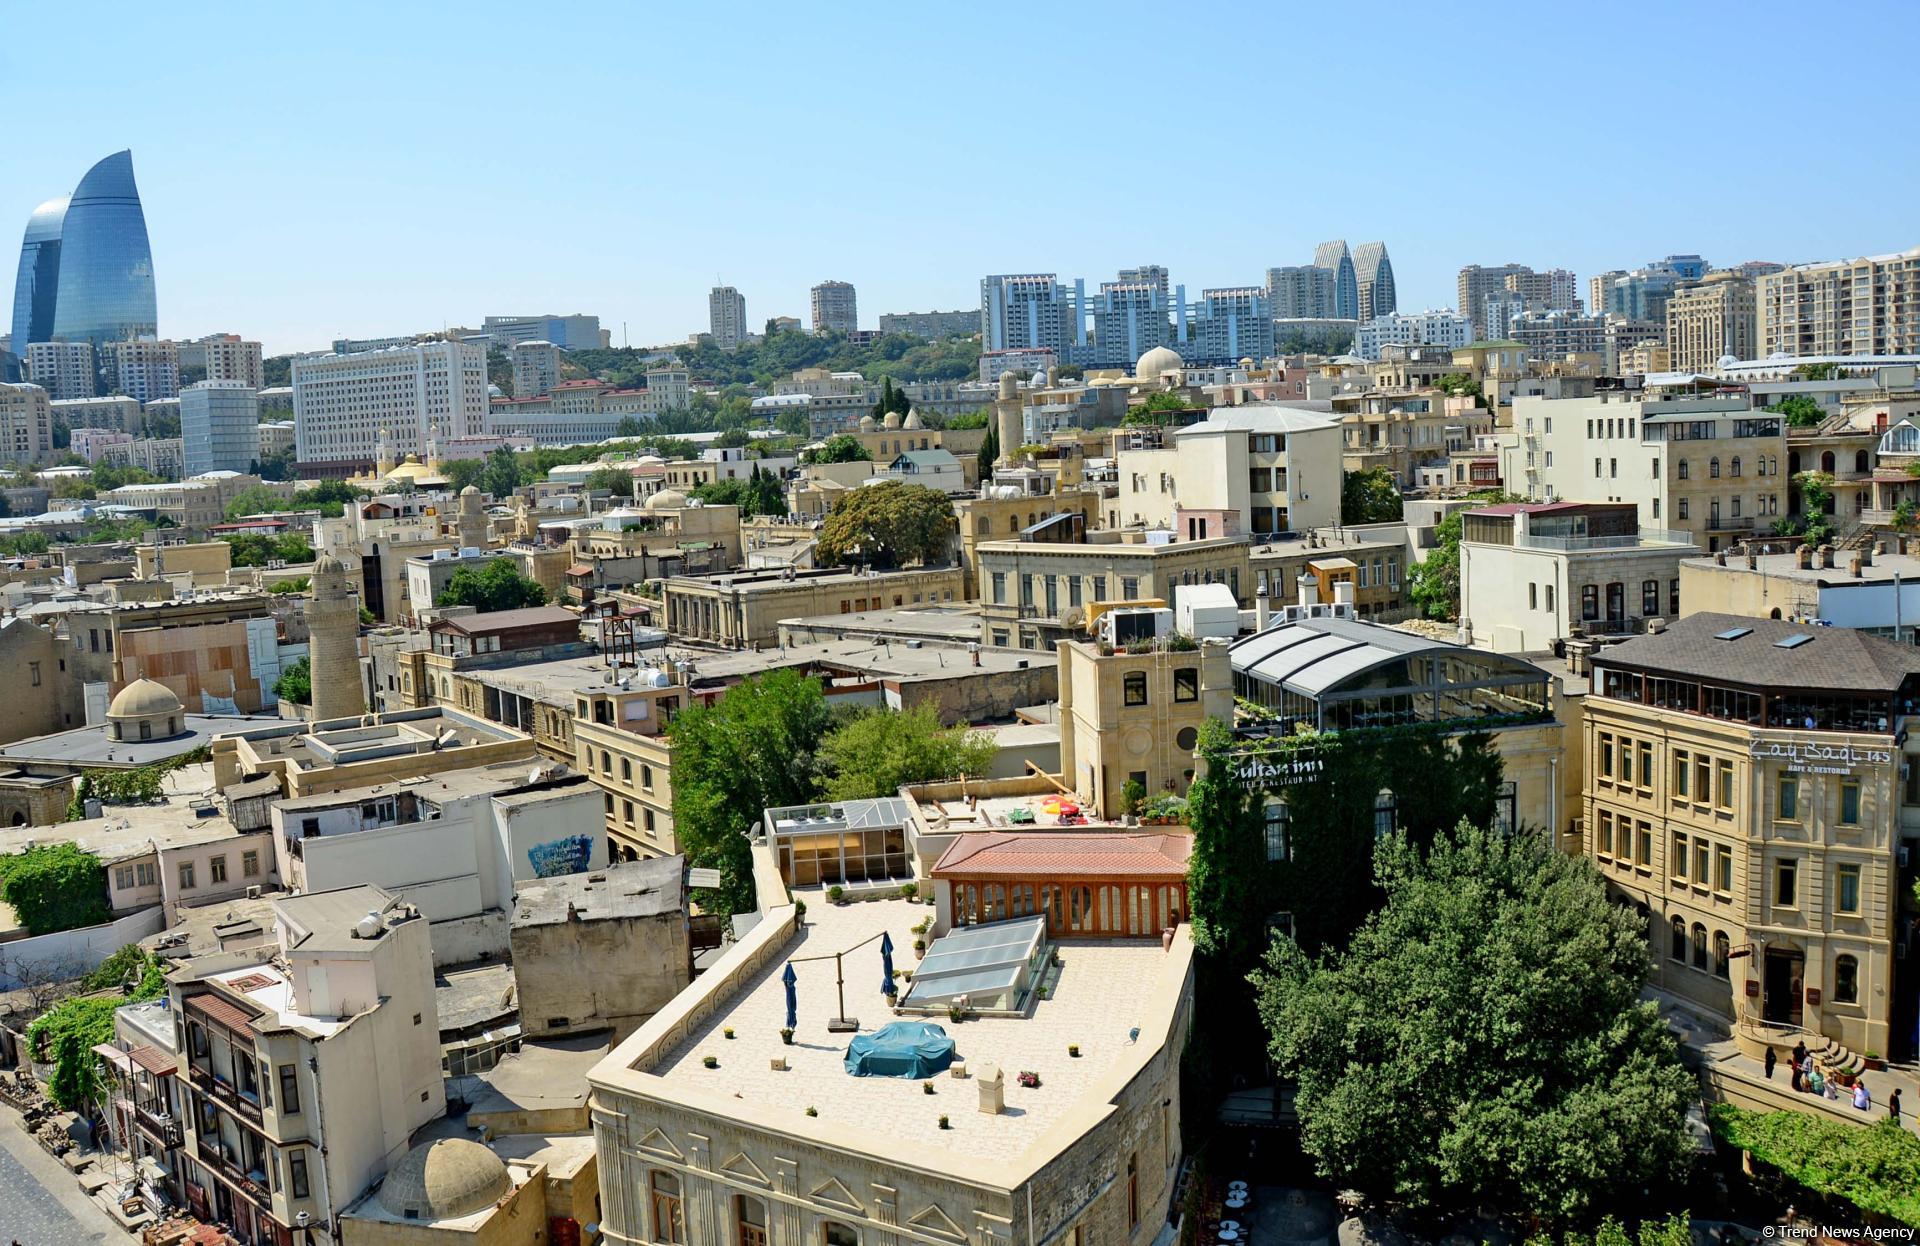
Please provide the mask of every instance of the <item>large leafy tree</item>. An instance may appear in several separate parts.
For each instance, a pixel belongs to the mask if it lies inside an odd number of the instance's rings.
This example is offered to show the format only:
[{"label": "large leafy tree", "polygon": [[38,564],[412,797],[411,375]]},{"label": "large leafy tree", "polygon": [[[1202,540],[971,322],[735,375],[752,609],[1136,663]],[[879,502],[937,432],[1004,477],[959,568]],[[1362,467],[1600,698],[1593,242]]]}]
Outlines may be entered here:
[{"label": "large leafy tree", "polygon": [[936,563],[944,561],[958,524],[950,500],[941,490],[896,480],[852,490],[837,501],[822,527],[816,552],[823,563],[831,566],[857,560],[878,567],[897,567],[910,563]]},{"label": "large leafy tree", "polygon": [[816,449],[809,454],[808,462],[822,464],[872,460],[872,455],[859,440],[848,434],[837,434],[828,438]]},{"label": "large leafy tree", "polygon": [[464,566],[455,571],[435,600],[435,606],[471,606],[483,613],[545,605],[548,599],[547,591],[542,585],[520,574],[513,562],[505,558],[497,558],[487,562],[482,570]]},{"label": "large leafy tree", "polygon": [[70,842],[38,845],[18,854],[0,857],[0,898],[9,906],[31,935],[36,936],[97,924],[108,919],[106,872],[99,859]]},{"label": "large leafy tree", "polygon": [[673,811],[675,834],[691,865],[721,869],[722,885],[700,901],[710,909],[737,913],[753,908],[754,894],[748,835],[766,808],[809,803],[814,797],[814,755],[828,726],[829,714],[820,683],[786,669],[738,684],[710,706],[695,706],[680,713],[673,721]]},{"label": "large leafy tree", "polygon": [[278,698],[302,705],[312,704],[310,658],[302,657],[284,669],[273,685],[273,691]]},{"label": "large leafy tree", "polygon": [[930,782],[985,774],[997,750],[990,736],[959,726],[944,729],[935,710],[928,705],[902,712],[879,709],[862,712],[829,733],[818,749],[824,797],[835,801],[893,796],[904,784]]},{"label": "large leafy tree", "polygon": [[759,515],[784,516],[788,511],[778,476],[755,464],[749,477],[718,480],[695,486],[691,496],[710,504],[739,506],[743,518]]},{"label": "large leafy tree", "polygon": [[1396,522],[1402,518],[1402,496],[1391,472],[1382,466],[1361,471],[1344,473],[1343,478],[1341,517],[1343,524],[1366,524]]},{"label": "large leafy tree", "polygon": [[1279,1074],[1295,1083],[1303,1147],[1328,1179],[1416,1209],[1492,1207],[1581,1222],[1679,1169],[1685,1157],[1684,1113],[1698,1089],[1652,1005],[1638,999],[1650,969],[1641,918],[1611,901],[1591,863],[1556,851],[1543,836],[1485,831],[1464,823],[1423,852],[1403,835],[1388,836],[1375,849],[1375,873],[1386,903],[1363,924],[1348,947],[1312,960],[1290,940],[1277,938],[1253,982]]},{"label": "large leafy tree", "polygon": [[507,499],[525,480],[525,476],[518,458],[511,450],[503,446],[493,451],[486,460],[486,466],[480,480],[480,487],[496,500]]},{"label": "large leafy tree", "polygon": [[[1461,597],[1460,564],[1460,544],[1463,534],[1464,510],[1455,510],[1442,519],[1434,528],[1435,546],[1423,560],[1412,568],[1409,577],[1409,597],[1428,619],[1451,621],[1458,619]],[[1518,496],[1499,490],[1485,490],[1467,495],[1466,501],[1485,504],[1520,500]]]}]

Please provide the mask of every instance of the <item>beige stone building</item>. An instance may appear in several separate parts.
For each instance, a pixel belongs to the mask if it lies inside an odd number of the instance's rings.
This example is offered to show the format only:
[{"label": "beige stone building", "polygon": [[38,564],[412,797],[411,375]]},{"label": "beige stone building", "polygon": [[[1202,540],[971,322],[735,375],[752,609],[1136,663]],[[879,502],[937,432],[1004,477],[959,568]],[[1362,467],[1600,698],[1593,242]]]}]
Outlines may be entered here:
[{"label": "beige stone building", "polygon": [[993,648],[1050,649],[1060,640],[1084,637],[1088,609],[1096,602],[1159,600],[1171,605],[1175,587],[1199,584],[1225,583],[1244,607],[1251,603],[1253,588],[1246,537],[1175,540],[1170,533],[1098,531],[1080,542],[1054,542],[1041,533],[1018,540],[986,542],[976,546],[981,586],[982,642]]},{"label": "beige stone building", "polygon": [[684,857],[672,856],[641,861],[615,863],[596,870],[529,882],[518,889],[511,919],[511,951],[523,1035],[539,1038],[606,1030],[617,1045],[682,991],[692,978]]},{"label": "beige stone building", "polygon": [[1726,1020],[1749,1053],[1769,1043],[1784,1052],[1803,1034],[1827,1037],[1858,1053],[1899,1060],[1913,1058],[1914,992],[1904,973],[1914,941],[1913,862],[1920,849],[1920,767],[1906,745],[1920,673],[1920,657],[1910,648],[1851,630],[1719,614],[1698,614],[1595,655],[1593,689],[1585,704],[1582,845],[1619,893],[1646,914],[1659,986]]},{"label": "beige stone building", "polygon": [[1147,652],[1107,652],[1086,641],[1060,641],[1060,777],[1101,817],[1116,818],[1127,812],[1122,793],[1131,782],[1148,798],[1165,791],[1184,796],[1194,774],[1193,752],[1200,728],[1209,719],[1231,720],[1233,713],[1232,670],[1225,643],[1206,641],[1189,648],[1154,646]]},{"label": "beige stone building", "polygon": [[1168,528],[1187,539],[1287,532],[1338,523],[1340,516],[1341,426],[1325,412],[1278,403],[1253,403],[1214,412],[1205,420],[1173,430],[1158,448],[1122,449],[1116,456],[1118,495],[1115,504],[1120,525]]},{"label": "beige stone building", "polygon": [[[847,974],[880,973],[871,942],[888,933],[897,949],[911,946],[913,924],[930,909],[898,898],[835,906],[811,890],[803,928],[766,845],[753,849],[761,920],[689,988],[611,1053],[592,1073],[605,1233],[610,1243],[679,1242],[692,1246],[832,1246],[900,1240],[1004,1246],[1035,1242],[1146,1246],[1164,1233],[1181,1156],[1179,1058],[1191,1020],[1192,944],[1184,925],[1161,938],[1075,939],[1049,945],[1064,967],[1049,989],[1012,963],[995,962],[1000,1004],[980,1004],[960,1032],[965,1062],[935,1072],[927,1095],[919,1077],[849,1076],[843,1069],[844,1038],[827,1028],[834,1012],[859,1012],[868,1025],[892,1019],[878,991],[849,987],[844,1008],[836,1001],[834,961],[807,959],[820,950],[852,949]],[[947,1022],[936,939],[899,1003],[901,1019]],[[797,1017],[791,1046],[779,1034],[785,1018],[782,968],[796,970]],[[1047,942],[1044,919],[1034,915],[1020,929]],[[1036,1086],[1019,1085],[1019,1072],[1033,1072]],[[1042,879],[1007,879],[1014,890]],[[1042,946],[1033,964],[1053,959]]]},{"label": "beige stone building", "polygon": [[761,648],[777,643],[779,621],[783,618],[965,600],[968,588],[960,566],[948,566],[868,572],[835,568],[822,570],[745,572],[702,578],[678,577],[664,582],[658,621],[676,638],[728,648]]},{"label": "beige stone building", "polygon": [[278,780],[282,796],[292,798],[369,786],[388,780],[427,777],[446,771],[504,763],[535,761],[534,743],[527,735],[454,710],[430,708],[396,711],[335,721],[275,722],[223,731],[210,743],[216,788],[224,791],[241,782],[271,776]]},{"label": "beige stone building", "polygon": [[17,465],[30,465],[47,461],[52,457],[53,443],[50,401],[47,390],[34,384],[0,384],[0,460]]},{"label": "beige stone building", "polygon": [[1758,322],[1753,281],[1734,271],[1711,272],[1701,283],[1677,290],[1668,302],[1666,318],[1666,345],[1669,351],[1668,368],[1684,372],[1710,372],[1717,368],[1723,356],[1743,360],[1758,358]]},{"label": "beige stone building", "polygon": [[1758,359],[1781,353],[1791,356],[1882,355],[1920,355],[1920,248],[1894,254],[1792,266],[1757,278]]}]

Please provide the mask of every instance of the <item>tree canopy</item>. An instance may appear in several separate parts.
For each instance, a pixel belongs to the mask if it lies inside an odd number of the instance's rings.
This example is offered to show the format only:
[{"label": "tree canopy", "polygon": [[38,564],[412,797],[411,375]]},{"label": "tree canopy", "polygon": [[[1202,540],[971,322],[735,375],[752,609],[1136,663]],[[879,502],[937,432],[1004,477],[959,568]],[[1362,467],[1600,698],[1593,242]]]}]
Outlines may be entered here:
[{"label": "tree canopy", "polygon": [[131,945],[114,954],[82,982],[89,990],[110,990],[131,981],[131,989],[110,994],[66,999],[28,1025],[27,1037],[38,1058],[51,1062],[54,1067],[47,1083],[48,1096],[61,1108],[78,1111],[97,1101],[101,1088],[97,1080],[95,1046],[113,1039],[116,1010],[125,1005],[154,999],[167,991],[163,969],[154,956]]},{"label": "tree canopy", "polygon": [[480,488],[497,500],[507,498],[527,480],[519,460],[513,451],[503,446],[493,451],[488,457],[480,479]]},{"label": "tree canopy", "polygon": [[[1451,621],[1458,619],[1461,593],[1459,548],[1463,533],[1465,507],[1448,513],[1434,529],[1435,546],[1409,573],[1408,596],[1428,619]],[[1522,500],[1518,496],[1499,490],[1485,490],[1467,495],[1467,501],[1487,504]]]},{"label": "tree canopy", "polygon": [[630,472],[611,466],[605,466],[596,470],[587,477],[584,485],[588,490],[605,491],[617,497],[633,497],[633,478]]},{"label": "tree canopy", "polygon": [[834,434],[808,455],[808,462],[823,464],[871,460],[872,456],[863,443],[849,434]]},{"label": "tree canopy", "polygon": [[1403,498],[1392,473],[1386,467],[1375,467],[1362,471],[1344,473],[1341,506],[1341,522],[1347,525],[1398,522],[1402,517]]},{"label": "tree canopy", "polygon": [[312,704],[311,685],[311,666],[309,657],[303,657],[283,669],[273,686],[273,691],[278,698],[300,705]]},{"label": "tree canopy", "polygon": [[1485,831],[1464,823],[1422,852],[1402,834],[1389,835],[1375,847],[1374,872],[1386,899],[1345,948],[1311,960],[1291,939],[1276,938],[1254,982],[1276,1069],[1294,1083],[1303,1146],[1326,1178],[1419,1211],[1492,1207],[1578,1224],[1679,1169],[1687,1153],[1684,1114],[1698,1091],[1654,1005],[1638,999],[1650,969],[1641,918],[1608,898],[1603,880],[1588,860],[1561,853],[1543,836]]},{"label": "tree canopy", "polygon": [[265,567],[270,560],[281,560],[291,564],[301,564],[314,561],[315,554],[307,537],[301,533],[289,531],[278,536],[270,536],[260,533],[225,533],[219,537],[231,546],[231,562],[234,567]]},{"label": "tree canopy", "polygon": [[18,854],[0,856],[0,900],[5,900],[32,937],[106,922],[109,915],[106,872],[100,861],[71,842],[38,845]]},{"label": "tree canopy", "polygon": [[1791,427],[1813,427],[1823,422],[1828,413],[1812,398],[1803,394],[1794,394],[1764,408],[1768,412],[1782,415]]},{"label": "tree canopy", "polygon": [[960,726],[943,728],[933,707],[923,705],[902,713],[881,709],[863,711],[829,733],[819,746],[823,797],[834,801],[894,796],[903,784],[984,775],[991,764],[997,748],[989,735]]},{"label": "tree canopy", "polygon": [[1884,1117],[1868,1128],[1797,1111],[1758,1112],[1719,1102],[1709,1107],[1709,1123],[1718,1142],[1749,1153],[1814,1194],[1843,1199],[1865,1212],[1883,1215],[1908,1224],[1920,1223],[1920,1139]]},{"label": "tree canopy", "polygon": [[690,496],[709,504],[738,506],[743,518],[758,516],[784,517],[789,511],[779,477],[755,464],[748,479],[733,478],[705,483],[694,488]]},{"label": "tree canopy", "polygon": [[506,557],[490,559],[482,568],[463,566],[453,572],[444,588],[435,599],[435,606],[470,606],[483,613],[542,606],[548,602],[548,592],[542,585],[520,574],[514,562]]},{"label": "tree canopy", "polygon": [[823,565],[840,565],[854,560],[880,568],[895,568],[911,563],[937,564],[944,561],[958,524],[949,498],[938,489],[893,480],[848,491],[834,505],[825,520],[818,539],[817,554]]},{"label": "tree canopy", "polygon": [[679,713],[673,721],[673,813],[675,834],[691,865],[721,869],[723,885],[701,903],[728,913],[753,908],[751,858],[747,836],[766,808],[809,803],[814,797],[814,753],[828,726],[828,711],[819,681],[783,669],[736,685],[710,706],[694,706]]}]

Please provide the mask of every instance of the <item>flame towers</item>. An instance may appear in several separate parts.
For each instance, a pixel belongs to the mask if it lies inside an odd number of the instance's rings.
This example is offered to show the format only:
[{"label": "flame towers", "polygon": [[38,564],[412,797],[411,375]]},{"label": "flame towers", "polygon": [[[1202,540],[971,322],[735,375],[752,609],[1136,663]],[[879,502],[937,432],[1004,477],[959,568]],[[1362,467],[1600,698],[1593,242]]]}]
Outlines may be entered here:
[{"label": "flame towers", "polygon": [[[157,335],[157,312],[151,251],[129,150],[102,159],[89,170],[71,195],[43,203],[28,220],[15,284],[11,346],[14,356],[24,357],[28,343],[53,340],[88,341],[96,345]],[[10,373],[18,361],[9,361]]]}]

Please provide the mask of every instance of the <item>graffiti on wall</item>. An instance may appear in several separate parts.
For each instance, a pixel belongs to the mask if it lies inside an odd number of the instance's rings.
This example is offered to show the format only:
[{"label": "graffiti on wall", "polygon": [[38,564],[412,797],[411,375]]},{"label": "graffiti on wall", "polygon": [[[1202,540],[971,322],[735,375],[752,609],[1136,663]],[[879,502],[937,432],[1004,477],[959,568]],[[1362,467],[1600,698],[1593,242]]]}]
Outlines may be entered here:
[{"label": "graffiti on wall", "polygon": [[582,872],[589,868],[594,841],[592,835],[578,834],[531,846],[527,851],[529,863],[536,878],[548,878]]}]

